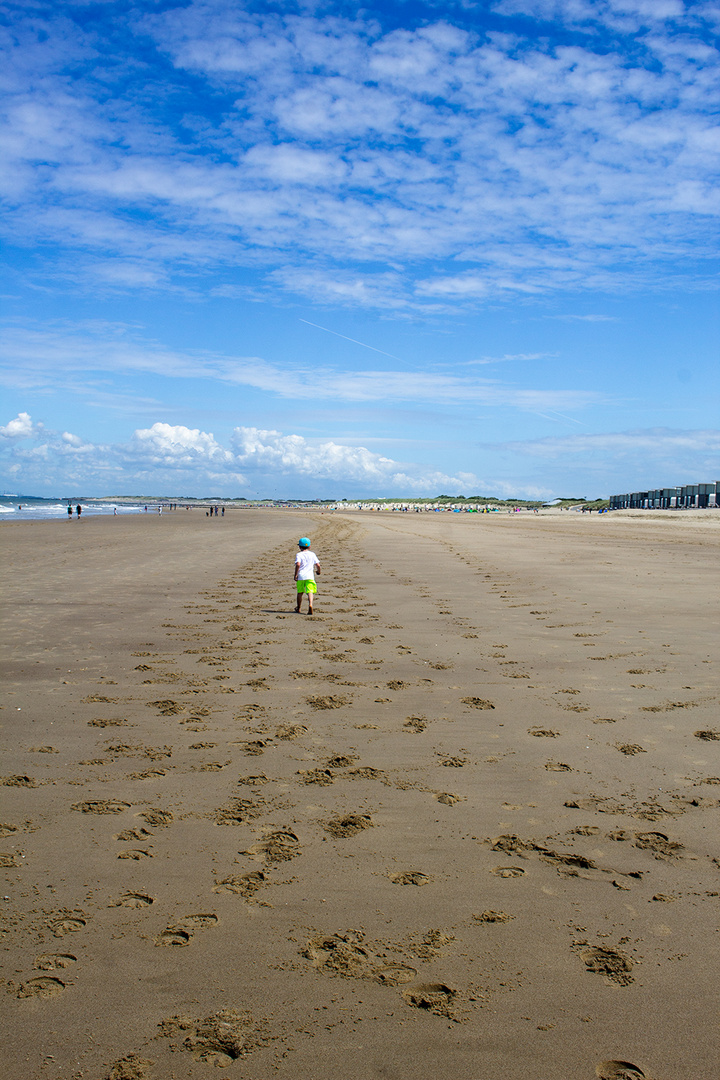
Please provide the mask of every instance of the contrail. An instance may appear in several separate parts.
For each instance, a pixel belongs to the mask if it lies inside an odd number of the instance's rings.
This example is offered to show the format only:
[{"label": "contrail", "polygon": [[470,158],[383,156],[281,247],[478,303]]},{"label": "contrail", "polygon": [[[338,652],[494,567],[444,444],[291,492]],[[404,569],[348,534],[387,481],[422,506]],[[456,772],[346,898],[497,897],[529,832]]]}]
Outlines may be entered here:
[{"label": "contrail", "polygon": [[299,321],[332,334],[350,342],[354,343],[388,357],[402,362],[402,360],[393,354],[389,354],[370,345],[366,344],[324,327],[301,318]]},{"label": "contrail", "polygon": [[581,426],[586,426],[580,421],[576,420],[573,418],[554,411],[547,413],[543,413],[536,410],[531,410],[537,415],[544,419],[548,419],[554,422],[558,422],[558,418],[577,424]]},{"label": "contrail", "polygon": [[556,416],[558,416],[570,422],[577,424],[581,426],[585,426],[582,422],[559,412],[553,410],[552,413]]}]

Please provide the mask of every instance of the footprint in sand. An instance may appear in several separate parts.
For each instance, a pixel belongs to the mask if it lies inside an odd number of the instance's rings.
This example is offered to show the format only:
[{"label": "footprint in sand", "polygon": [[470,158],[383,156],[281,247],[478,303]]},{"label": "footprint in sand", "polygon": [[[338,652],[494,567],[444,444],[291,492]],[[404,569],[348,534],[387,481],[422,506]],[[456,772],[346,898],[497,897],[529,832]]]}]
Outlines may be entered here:
[{"label": "footprint in sand", "polygon": [[449,793],[441,793],[436,796],[437,801],[442,804],[452,806],[463,800],[463,797]]},{"label": "footprint in sand", "polygon": [[510,878],[523,876],[525,874],[525,870],[519,867],[495,867],[490,870],[491,873],[502,878]]},{"label": "footprint in sand", "polygon": [[171,811],[154,808],[138,815],[145,820],[148,825],[155,827],[162,827],[170,825],[173,821],[174,817]]},{"label": "footprint in sand", "polygon": [[150,906],[155,902],[155,898],[149,895],[135,892],[129,892],[122,895],[115,904],[110,905],[116,907],[122,906],[133,909],[139,909]]},{"label": "footprint in sand", "polygon": [[571,766],[565,763],[557,762],[549,762],[544,765],[546,770],[550,771],[563,772],[572,771]]},{"label": "footprint in sand", "polygon": [[108,1073],[108,1080],[150,1080],[150,1072],[153,1061],[141,1058],[136,1054],[132,1053],[115,1062]]},{"label": "footprint in sand", "polygon": [[516,917],[502,911],[486,910],[481,913],[472,915],[473,922],[484,924],[493,924],[498,923],[503,924],[513,920]]},{"label": "footprint in sand", "polygon": [[615,749],[627,756],[633,756],[637,754],[646,752],[644,748],[638,744],[627,743],[629,744],[614,744]]},{"label": "footprint in sand", "polygon": [[603,947],[587,947],[580,950],[579,954],[589,972],[601,974],[610,981],[620,985],[628,985],[634,981],[633,977],[630,973],[633,966],[632,960],[620,951]]},{"label": "footprint in sand", "polygon": [[116,814],[121,813],[125,810],[130,808],[132,804],[122,801],[109,799],[107,800],[91,800],[78,803],[72,805],[71,809],[82,813],[103,814]]},{"label": "footprint in sand", "polygon": [[706,741],[716,741],[720,740],[720,732],[712,730],[699,730],[694,732],[694,736],[699,739]]},{"label": "footprint in sand", "polygon": [[199,913],[186,916],[181,920],[181,928],[202,929],[208,929],[218,924],[218,916],[213,913]]},{"label": "footprint in sand", "polygon": [[49,928],[55,937],[61,938],[70,933],[78,932],[84,928],[86,924],[86,920],[79,917],[63,917],[53,921],[48,924]]},{"label": "footprint in sand", "polygon": [[192,938],[191,932],[181,928],[175,928],[169,927],[162,931],[155,942],[155,946],[181,947],[188,946]]},{"label": "footprint in sand", "polygon": [[37,997],[46,998],[62,992],[65,988],[66,984],[56,977],[48,976],[41,976],[33,978],[22,984],[17,993],[17,998],[24,998]]},{"label": "footprint in sand", "polygon": [[128,829],[114,835],[115,840],[127,842],[132,840],[141,841],[153,835],[151,832],[141,827],[138,828]]},{"label": "footprint in sand", "polygon": [[367,977],[371,971],[372,957],[370,953],[362,944],[364,936],[360,931],[348,931],[323,938],[314,939],[301,951],[301,955],[312,961],[314,967],[332,975],[339,975],[346,978],[357,977]]},{"label": "footprint in sand", "polygon": [[372,827],[373,823],[370,815],[359,815],[348,815],[341,818],[332,819],[323,824],[323,829],[336,839],[351,837],[363,830]]},{"label": "footprint in sand", "polygon": [[547,729],[540,727],[533,727],[528,729],[528,734],[534,737],[547,737],[552,738],[560,736],[560,732],[551,729]]},{"label": "footprint in sand", "polygon": [[410,717],[404,722],[403,726],[406,731],[414,733],[422,733],[427,727],[427,721],[425,718],[417,717]]},{"label": "footprint in sand", "polygon": [[161,714],[167,716],[172,715],[176,715],[185,711],[185,706],[170,699],[164,699],[162,700],[152,701],[147,703],[148,707],[154,707],[158,709]]},{"label": "footprint in sand", "polygon": [[458,991],[443,983],[424,983],[402,992],[402,997],[408,1005],[428,1011],[440,1016],[444,1016],[450,1019],[454,1019],[451,1012],[451,1005]]},{"label": "footprint in sand", "polygon": [[233,1009],[226,1009],[198,1021],[181,1016],[170,1017],[159,1024],[160,1034],[176,1041],[178,1049],[190,1052],[196,1060],[223,1068],[259,1048],[267,1039],[264,1029],[257,1025],[249,1014],[241,1013]]},{"label": "footprint in sand", "polygon": [[639,848],[652,851],[656,859],[666,858],[674,856],[678,856],[683,847],[681,843],[675,841],[671,841],[668,836],[660,832],[645,832],[643,833],[636,833],[635,846]]},{"label": "footprint in sand", "polygon": [[228,892],[240,896],[245,899],[249,899],[264,885],[268,883],[268,875],[263,871],[255,871],[244,875],[234,875],[216,882],[213,891],[217,893]]},{"label": "footprint in sand", "polygon": [[328,786],[334,783],[334,775],[330,769],[316,769],[308,771],[302,770],[298,771],[298,775],[303,783],[308,784],[316,784],[320,786]]},{"label": "footprint in sand", "polygon": [[73,964],[77,962],[77,957],[71,954],[53,953],[45,953],[36,958],[35,965],[36,969],[43,971],[49,971],[68,968]]},{"label": "footprint in sand", "polygon": [[382,985],[395,986],[410,982],[417,976],[417,970],[411,966],[397,963],[386,965],[373,969],[371,977],[376,981]]},{"label": "footprint in sand", "polygon": [[248,756],[258,756],[263,754],[266,748],[272,744],[272,740],[253,740],[241,744],[242,746],[243,753]]},{"label": "footprint in sand", "polygon": [[305,725],[299,724],[287,724],[277,727],[275,734],[275,738],[282,740],[293,740],[301,737],[307,734],[309,729]]},{"label": "footprint in sand", "polygon": [[420,871],[409,871],[390,875],[391,883],[402,885],[411,885],[420,886],[428,884],[432,880],[430,876]]},{"label": "footprint in sand", "polygon": [[645,1074],[639,1067],[629,1062],[618,1060],[608,1060],[598,1063],[595,1069],[595,1074],[598,1080],[644,1080]]},{"label": "footprint in sand", "polygon": [[488,700],[472,696],[470,697],[465,697],[461,699],[462,703],[479,710],[493,710],[495,707],[493,703]]},{"label": "footprint in sand", "polygon": [[119,859],[127,859],[137,861],[147,858],[152,858],[153,856],[149,850],[145,849],[127,849],[120,852],[117,857]]},{"label": "footprint in sand", "polygon": [[301,853],[299,837],[289,829],[280,829],[272,832],[264,838],[264,840],[245,851],[240,852],[240,854],[251,855],[263,854],[268,862],[278,862],[289,861]]},{"label": "footprint in sand", "polygon": [[317,710],[324,710],[337,709],[349,704],[349,700],[346,696],[338,695],[328,695],[326,696],[311,696],[306,699],[308,705]]},{"label": "footprint in sand", "polygon": [[0,778],[0,785],[12,787],[23,787],[32,788],[37,786],[37,781],[30,776],[17,774],[19,775],[12,775]]}]

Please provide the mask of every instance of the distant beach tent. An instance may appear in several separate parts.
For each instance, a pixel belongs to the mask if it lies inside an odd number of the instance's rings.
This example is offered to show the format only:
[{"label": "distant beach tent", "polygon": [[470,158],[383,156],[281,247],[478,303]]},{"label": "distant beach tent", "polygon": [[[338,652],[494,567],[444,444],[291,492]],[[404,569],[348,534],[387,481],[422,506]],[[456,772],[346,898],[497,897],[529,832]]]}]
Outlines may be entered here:
[{"label": "distant beach tent", "polygon": [[678,486],[609,496],[609,509],[680,509],[720,507],[720,481],[712,483]]}]

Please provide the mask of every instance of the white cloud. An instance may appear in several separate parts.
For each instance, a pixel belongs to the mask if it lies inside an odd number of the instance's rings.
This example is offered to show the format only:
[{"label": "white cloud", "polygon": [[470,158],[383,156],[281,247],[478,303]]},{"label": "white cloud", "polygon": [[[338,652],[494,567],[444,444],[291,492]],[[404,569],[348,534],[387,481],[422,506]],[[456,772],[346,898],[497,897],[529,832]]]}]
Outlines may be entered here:
[{"label": "white cloud", "polygon": [[126,444],[91,444],[70,433],[59,434],[40,428],[25,412],[20,416],[25,433],[33,432],[37,445],[5,450],[1,458],[4,473],[27,487],[40,483],[61,486],[84,484],[106,493],[138,490],[138,485],[150,485],[150,490],[193,493],[255,493],[258,486],[311,497],[334,492],[336,484],[353,493],[433,494],[445,489],[471,494],[481,482],[469,471],[453,475],[416,463],[399,462],[361,446],[351,446],[328,440],[309,440],[299,435],[246,427],[236,427],[226,448],[209,432],[158,422],[146,429],[138,429]]},{"label": "white cloud", "polygon": [[685,431],[662,428],[621,432],[574,435],[561,438],[550,437],[529,441],[504,443],[505,448],[537,456],[551,458],[580,454],[586,457],[600,453],[606,456],[621,457],[633,457],[640,453],[650,453],[659,457],[665,457],[688,452],[715,459],[714,466],[715,471],[720,470],[720,431],[714,429]]},{"label": "white cloud", "polygon": [[[596,392],[560,388],[552,390],[508,384],[475,376],[409,368],[402,370],[353,370],[314,366],[310,369],[289,359],[283,364],[274,364],[257,357],[235,357],[218,353],[169,350],[151,341],[144,341],[124,325],[100,324],[72,328],[60,325],[31,329],[10,325],[0,338],[7,366],[2,377],[7,385],[17,388],[49,388],[75,386],[76,372],[150,373],[173,379],[205,379],[229,385],[252,387],[289,400],[328,400],[348,402],[471,403],[528,410],[547,409],[571,410],[582,409],[601,400]],[[87,385],[82,393],[93,398],[96,388]],[[111,402],[104,396],[98,398],[105,408]]]},{"label": "white cloud", "polygon": [[[600,494],[669,484],[714,481],[720,473],[720,431],[655,429],[589,434],[481,445],[471,451],[485,462],[485,477],[463,469],[449,473],[424,463],[398,460],[342,439],[311,439],[299,434],[241,426],[235,428],[226,444],[201,429],[158,422],[136,431],[127,442],[100,444],[88,442],[73,434],[53,432],[21,412],[21,428],[32,435],[0,441],[0,473],[18,490],[63,494],[71,490],[107,494],[134,493],[219,495],[325,497],[389,495],[481,494],[541,498],[575,489],[575,493]],[[433,454],[432,444],[424,451]]]},{"label": "white cloud", "polygon": [[510,15],[522,14],[549,22],[559,22],[573,25],[600,24],[627,32],[637,31],[642,27],[653,26],[669,20],[682,19],[688,11],[683,0],[498,0],[492,7],[499,13]]},{"label": "white cloud", "polygon": [[340,444],[332,441],[312,442],[298,435],[283,435],[281,432],[239,427],[234,430],[232,441],[239,463],[252,466],[270,474],[290,475],[297,479],[333,480],[347,484],[364,485],[366,490],[377,492],[386,489],[415,493],[436,491],[443,486],[465,491],[478,483],[477,478],[467,472],[452,476],[425,467],[404,465],[361,446],[357,447]]},{"label": "white cloud", "polygon": [[17,417],[4,426],[0,426],[0,436],[6,439],[21,439],[31,437],[37,433],[37,428],[33,424],[30,415],[26,412],[21,412]]},{"label": "white cloud", "polygon": [[179,425],[175,426],[157,421],[151,428],[135,430],[134,439],[135,445],[141,453],[159,464],[187,465],[199,460],[212,460],[216,462],[231,462],[233,458],[232,454],[220,446],[211,434]]},{"label": "white cloud", "polygon": [[[386,31],[365,16],[350,19],[324,14],[331,6],[285,15],[239,10],[234,0],[197,0],[149,16],[115,15],[112,26],[154,42],[163,58],[114,53],[101,20],[88,35],[61,14],[29,18],[6,69],[7,100],[0,180],[13,212],[5,216],[7,234],[17,244],[49,243],[80,254],[59,260],[52,271],[110,289],[171,289],[190,274],[240,265],[278,271],[255,285],[269,292],[281,285],[335,303],[399,309],[476,306],[495,296],[566,288],[668,286],[680,278],[705,286],[709,279],[702,262],[715,254],[717,138],[711,105],[720,93],[718,53],[703,21],[713,6],[670,0],[500,0],[494,11],[539,20],[540,33],[481,33],[447,21]],[[582,45],[553,37],[549,21],[589,30]]]}]

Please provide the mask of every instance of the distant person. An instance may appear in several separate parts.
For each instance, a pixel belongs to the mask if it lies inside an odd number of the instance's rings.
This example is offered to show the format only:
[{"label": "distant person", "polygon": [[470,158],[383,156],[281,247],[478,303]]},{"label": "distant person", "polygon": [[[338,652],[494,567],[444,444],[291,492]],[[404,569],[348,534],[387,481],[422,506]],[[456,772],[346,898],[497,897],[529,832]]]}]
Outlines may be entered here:
[{"label": "distant person", "polygon": [[76,509],[76,511],[78,519],[80,519],[82,511],[82,508],[80,504],[77,504]]},{"label": "distant person", "polygon": [[73,509],[72,507],[69,503],[67,509],[68,520],[71,520],[73,515]]},{"label": "distant person", "polygon": [[294,579],[297,584],[297,594],[296,613],[301,613],[302,595],[307,595],[308,599],[309,615],[314,615],[313,598],[317,591],[315,576],[321,574],[321,568],[316,555],[310,549],[310,541],[307,537],[303,537],[298,542],[299,551],[296,556],[295,563]]}]

